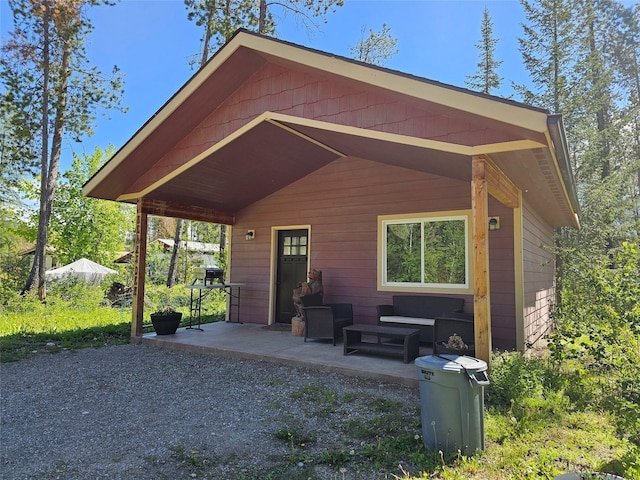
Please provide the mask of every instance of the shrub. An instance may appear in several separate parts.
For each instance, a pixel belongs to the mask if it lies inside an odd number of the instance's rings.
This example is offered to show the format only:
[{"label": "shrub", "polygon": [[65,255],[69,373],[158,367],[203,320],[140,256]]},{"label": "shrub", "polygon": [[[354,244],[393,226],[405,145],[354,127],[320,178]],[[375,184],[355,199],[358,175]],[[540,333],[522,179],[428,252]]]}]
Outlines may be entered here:
[{"label": "shrub", "polygon": [[101,304],[104,298],[105,290],[101,285],[90,285],[81,280],[73,277],[68,277],[61,280],[47,282],[47,303],[53,305],[61,302],[65,307],[75,309],[83,310],[92,309]]},{"label": "shrub", "polygon": [[628,437],[636,446],[640,444],[640,381],[640,326],[640,253],[637,245],[625,242],[611,256],[608,265],[585,261],[565,281],[561,297],[562,301],[555,312],[556,330],[551,336],[549,345],[553,361],[559,364],[570,364],[573,368],[571,382],[567,382],[567,391],[572,399],[591,399],[591,403],[614,413],[619,433]]},{"label": "shrub", "polygon": [[526,398],[542,398],[547,375],[543,360],[535,359],[527,359],[517,352],[507,352],[500,354],[494,354],[492,361],[492,368],[489,375],[490,385],[487,389],[486,398],[488,405],[500,408],[510,408],[513,403],[521,403]]},{"label": "shrub", "polygon": [[29,272],[30,264],[30,258],[26,255],[22,256],[15,254],[5,253],[0,258],[2,264],[0,270],[0,307],[10,302],[14,301],[19,291],[24,287]]}]

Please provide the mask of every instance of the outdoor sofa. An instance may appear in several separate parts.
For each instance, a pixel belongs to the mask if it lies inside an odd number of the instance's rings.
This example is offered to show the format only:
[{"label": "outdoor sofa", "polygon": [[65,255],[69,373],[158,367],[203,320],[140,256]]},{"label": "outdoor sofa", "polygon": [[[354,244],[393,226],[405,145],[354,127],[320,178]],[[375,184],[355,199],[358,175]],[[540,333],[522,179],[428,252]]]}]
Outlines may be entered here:
[{"label": "outdoor sofa", "polygon": [[419,328],[420,332],[420,343],[432,344],[434,340],[434,329],[435,319],[440,317],[445,318],[450,313],[462,313],[465,299],[450,297],[419,295],[394,295],[392,299],[392,305],[385,304],[376,306],[379,325]]}]

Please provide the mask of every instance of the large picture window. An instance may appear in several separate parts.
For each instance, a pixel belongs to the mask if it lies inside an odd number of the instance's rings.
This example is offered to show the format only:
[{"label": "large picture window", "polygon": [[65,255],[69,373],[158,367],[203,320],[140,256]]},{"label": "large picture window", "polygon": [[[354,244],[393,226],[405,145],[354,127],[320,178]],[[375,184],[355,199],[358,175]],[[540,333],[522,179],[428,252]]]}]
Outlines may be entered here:
[{"label": "large picture window", "polygon": [[468,215],[461,215],[383,217],[380,222],[382,246],[382,286],[464,289],[469,289],[468,232]]}]

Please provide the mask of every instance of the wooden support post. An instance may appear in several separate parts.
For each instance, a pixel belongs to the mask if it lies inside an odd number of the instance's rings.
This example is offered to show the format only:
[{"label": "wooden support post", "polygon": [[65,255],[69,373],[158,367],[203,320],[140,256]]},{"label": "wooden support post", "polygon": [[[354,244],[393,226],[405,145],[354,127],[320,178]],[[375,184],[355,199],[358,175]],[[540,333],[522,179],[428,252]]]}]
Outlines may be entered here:
[{"label": "wooden support post", "polygon": [[489,268],[488,228],[488,195],[487,162],[484,156],[473,156],[472,161],[472,224],[473,246],[474,284],[475,353],[478,358],[490,364],[492,345],[491,328]]},{"label": "wooden support post", "polygon": [[140,198],[137,204],[135,239],[134,253],[135,253],[133,296],[132,303],[132,314],[131,337],[141,337],[143,333],[144,300],[145,286],[147,230],[147,214],[142,211],[143,202]]}]

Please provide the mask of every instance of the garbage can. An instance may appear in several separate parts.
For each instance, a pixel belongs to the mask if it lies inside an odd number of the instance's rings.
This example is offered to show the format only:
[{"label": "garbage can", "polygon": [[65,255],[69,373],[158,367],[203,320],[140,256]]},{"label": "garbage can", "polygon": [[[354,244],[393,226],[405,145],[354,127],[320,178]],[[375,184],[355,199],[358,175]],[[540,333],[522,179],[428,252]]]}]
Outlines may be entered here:
[{"label": "garbage can", "polygon": [[423,441],[426,447],[433,451],[453,452],[460,450],[465,456],[484,449],[484,386],[489,385],[486,362],[472,357],[452,355],[431,355],[416,358],[415,363],[418,371],[420,392]]}]

